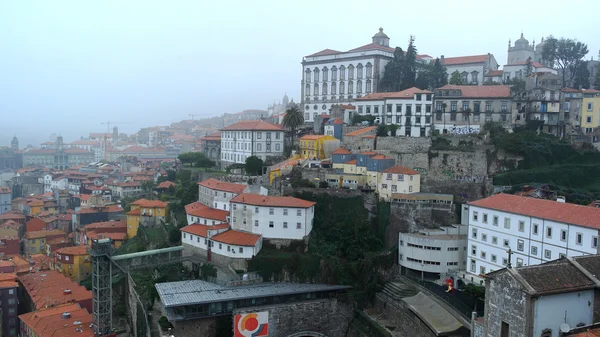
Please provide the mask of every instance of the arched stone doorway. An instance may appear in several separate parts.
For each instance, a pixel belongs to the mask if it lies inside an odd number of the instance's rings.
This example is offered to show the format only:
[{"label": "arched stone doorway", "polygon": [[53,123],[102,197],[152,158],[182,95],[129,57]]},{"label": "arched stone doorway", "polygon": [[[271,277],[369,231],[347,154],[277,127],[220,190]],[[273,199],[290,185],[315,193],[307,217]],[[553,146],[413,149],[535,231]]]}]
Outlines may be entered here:
[{"label": "arched stone doorway", "polygon": [[317,332],[309,331],[302,331],[304,332],[300,332],[289,335],[286,337],[328,337],[325,335]]}]

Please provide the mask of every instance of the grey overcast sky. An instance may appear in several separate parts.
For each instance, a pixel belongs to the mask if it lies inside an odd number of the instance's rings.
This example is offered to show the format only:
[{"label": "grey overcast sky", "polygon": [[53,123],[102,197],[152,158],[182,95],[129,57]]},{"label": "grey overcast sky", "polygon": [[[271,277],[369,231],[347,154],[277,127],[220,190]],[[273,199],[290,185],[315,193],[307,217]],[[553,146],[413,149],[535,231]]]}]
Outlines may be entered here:
[{"label": "grey overcast sky", "polygon": [[62,134],[67,142],[105,129],[101,121],[132,122],[121,126],[122,131],[132,133],[145,126],[162,125],[188,118],[189,113],[214,115],[254,108],[264,109],[287,92],[290,97],[299,100],[302,57],[326,48],[346,50],[369,43],[372,36],[380,26],[391,39],[391,45],[405,48],[411,34],[415,36],[418,51],[433,56],[458,56],[493,53],[500,64],[505,64],[508,39],[516,40],[522,31],[529,41],[550,35],[575,38],[588,44],[591,56],[597,57],[600,41],[595,24],[600,7],[599,0],[576,0],[566,4],[564,0],[490,1],[473,0],[387,1],[324,0],[278,1],[274,0],[186,1],[124,0],[110,1],[51,1],[7,0],[0,3],[0,145],[8,145],[14,133],[19,137],[21,145],[46,141],[51,133]]}]

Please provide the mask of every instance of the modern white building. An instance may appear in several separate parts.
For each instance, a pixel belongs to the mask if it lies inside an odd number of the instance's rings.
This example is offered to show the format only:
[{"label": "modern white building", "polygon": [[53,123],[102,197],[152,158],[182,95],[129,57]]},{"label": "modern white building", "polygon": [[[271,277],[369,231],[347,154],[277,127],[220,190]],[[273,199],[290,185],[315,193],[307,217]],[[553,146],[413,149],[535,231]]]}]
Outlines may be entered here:
[{"label": "modern white building", "polygon": [[230,200],[239,194],[244,193],[253,193],[261,195],[268,195],[268,189],[258,185],[251,185],[221,181],[213,178],[210,178],[198,183],[199,187],[198,200],[201,203],[209,207],[221,210],[229,211]]},{"label": "modern white building", "polygon": [[210,207],[205,205],[200,202],[195,202],[185,206],[186,217],[188,225],[195,224],[212,225],[216,225],[222,223],[227,223],[227,219],[229,215],[229,212],[225,210]]},{"label": "modern white building", "polygon": [[[379,32],[372,37],[372,42],[363,46],[344,52],[330,49],[326,49],[304,57],[302,63],[301,103],[304,114],[305,122],[313,123],[317,115],[328,114],[332,105],[349,104],[355,99],[371,93],[378,92],[379,82],[383,76],[385,65],[392,59],[395,48],[389,46],[390,39],[380,27]],[[417,60],[428,63],[432,58],[428,55],[417,55]]]},{"label": "modern white building", "polygon": [[399,233],[398,249],[400,266],[415,271],[434,274],[445,275],[452,271],[464,269],[466,256],[465,255],[467,244],[467,231],[468,227],[463,225],[456,225],[440,227],[438,230],[421,230],[416,233]]},{"label": "modern white building", "polygon": [[292,197],[274,196],[265,196],[259,195],[242,193],[231,200],[230,221],[233,229],[259,234],[268,239],[297,240],[301,240],[309,235],[313,227],[314,211],[315,202]]},{"label": "modern white building", "polygon": [[515,267],[535,265],[557,259],[563,256],[571,257],[598,253],[598,241],[600,226],[600,208],[571,204],[555,201],[505,194],[497,194],[492,196],[468,203],[468,212],[463,212],[463,216],[468,216],[469,233],[468,238],[467,272],[472,276],[482,275],[506,267],[509,263]]},{"label": "modern white building", "polygon": [[361,115],[372,115],[379,119],[382,123],[389,124],[394,124],[399,127],[394,136],[421,137],[429,136],[431,131],[432,119],[433,92],[414,87],[398,92],[387,92],[375,93],[356,99],[357,112]]},{"label": "modern white building", "polygon": [[282,156],[284,152],[284,130],[282,126],[269,123],[260,120],[244,121],[233,124],[221,129],[221,163],[224,168],[232,164],[244,164],[247,158],[251,156],[256,156],[263,160],[275,156]]},{"label": "modern white building", "polygon": [[445,58],[442,54],[440,58],[440,63],[446,67],[448,78],[449,80],[455,72],[459,73],[463,85],[482,85],[484,82],[484,78],[489,72],[498,70],[498,64],[493,54],[487,53],[489,54],[466,56]]}]

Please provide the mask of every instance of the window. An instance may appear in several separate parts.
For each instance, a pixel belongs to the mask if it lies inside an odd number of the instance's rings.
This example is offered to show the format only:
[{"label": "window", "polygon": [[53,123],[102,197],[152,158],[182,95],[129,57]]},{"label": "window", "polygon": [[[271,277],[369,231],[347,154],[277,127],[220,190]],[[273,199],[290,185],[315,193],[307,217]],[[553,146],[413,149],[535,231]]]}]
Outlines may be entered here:
[{"label": "window", "polygon": [[463,111],[467,111],[469,108],[469,101],[463,101],[463,105],[462,109]]},{"label": "window", "polygon": [[286,216],[288,215],[288,209],[283,209],[283,215]]},{"label": "window", "polygon": [[497,244],[498,242],[498,238],[495,236],[492,237],[492,242],[493,244]]},{"label": "window", "polygon": [[510,243],[508,239],[504,239],[503,242],[504,247],[509,247],[510,245]]},{"label": "window", "polygon": [[544,252],[544,257],[547,259],[551,259],[551,251],[547,249]]},{"label": "window", "polygon": [[524,249],[524,241],[522,240],[517,240],[517,250],[519,251],[523,251]]},{"label": "window", "polygon": [[276,151],[280,151],[281,149],[281,144],[277,143],[275,145],[275,149]]},{"label": "window", "polygon": [[485,105],[485,112],[492,112],[492,107],[491,102],[486,102]]},{"label": "window", "polygon": [[391,185],[391,191],[393,192],[397,192],[397,185]]},{"label": "window", "polygon": [[481,251],[481,257],[482,259],[486,259],[486,255],[487,256],[485,251]]},{"label": "window", "polygon": [[413,188],[411,184],[409,187],[409,192],[412,192],[413,190]]},{"label": "window", "polygon": [[471,268],[470,268],[473,273],[476,271],[476,261],[473,259],[471,259],[471,265],[470,263]]},{"label": "window", "polygon": [[398,174],[397,179],[397,180],[401,182],[404,181],[403,176],[403,174]]},{"label": "window", "polygon": [[9,295],[13,295],[14,293],[14,289],[9,289],[9,293],[8,291]]},{"label": "window", "polygon": [[402,111],[402,104],[396,104],[396,113],[401,113]]},{"label": "window", "polygon": [[598,246],[598,236],[593,236],[592,239],[592,248],[597,248]]},{"label": "window", "polygon": [[254,221],[254,226],[257,227],[259,226],[259,221],[257,220]]},{"label": "window", "polygon": [[552,238],[552,229],[551,227],[547,227],[546,232],[547,239],[548,238]]},{"label": "window", "polygon": [[517,267],[522,267],[523,265],[523,260],[522,258],[518,258],[517,257],[516,262]]},{"label": "window", "polygon": [[507,107],[508,103],[504,101],[501,104],[501,112],[506,112],[508,111]]},{"label": "window", "polygon": [[259,214],[259,207],[255,207],[255,214]]},{"label": "window", "polygon": [[299,208],[297,211],[297,216],[301,216],[302,214],[302,212]]},{"label": "window", "polygon": [[583,234],[581,233],[576,233],[576,244],[578,245],[582,245],[583,238]]},{"label": "window", "polygon": [[534,235],[538,235],[539,229],[539,225],[536,223],[534,223],[533,226],[533,233]]},{"label": "window", "polygon": [[589,102],[591,103],[587,103],[587,111],[593,111],[593,103]]},{"label": "window", "polygon": [[283,228],[288,228],[288,226],[287,222],[283,222]]},{"label": "window", "polygon": [[482,232],[481,239],[482,241],[486,242],[487,240],[487,234],[483,233]]},{"label": "window", "polygon": [[274,228],[274,222],[273,221],[269,221],[269,228]]},{"label": "window", "polygon": [[508,262],[507,258],[503,258],[502,263],[502,265],[506,266]]},{"label": "window", "polygon": [[493,254],[491,256],[491,262],[496,263],[497,261],[497,256]]},{"label": "window", "polygon": [[476,245],[472,245],[471,248],[471,254],[475,256],[477,255],[477,249]]},{"label": "window", "polygon": [[478,212],[473,212],[473,221],[478,221]]},{"label": "window", "polygon": [[511,222],[510,218],[504,218],[504,228],[509,229],[510,229],[510,222]]},{"label": "window", "polygon": [[493,224],[494,226],[498,226],[498,216],[493,216]]},{"label": "window", "polygon": [[488,215],[489,214],[485,213],[483,215],[482,223],[487,224],[488,220]]},{"label": "window", "polygon": [[560,236],[561,241],[566,241],[567,239],[567,231],[565,230],[561,230],[561,238]]},{"label": "window", "polygon": [[392,178],[393,174],[389,173],[387,174],[386,175],[386,179],[388,180],[392,180]]},{"label": "window", "polygon": [[299,221],[297,224],[297,229],[301,229],[302,227],[302,225]]},{"label": "window", "polygon": [[537,256],[538,252],[538,250],[537,246],[531,246],[531,254],[535,256]]},{"label": "window", "polygon": [[222,249],[222,245],[223,244],[219,243],[219,249]]},{"label": "window", "polygon": [[525,230],[525,225],[524,221],[519,221],[518,228],[518,229],[520,232],[524,232]]},{"label": "window", "polygon": [[233,219],[233,223],[236,223],[236,218],[234,215]]},{"label": "window", "polygon": [[243,253],[243,247],[239,247],[239,253]]},{"label": "window", "polygon": [[593,122],[592,121],[592,117],[591,116],[587,116],[586,118],[586,122],[589,123]]},{"label": "window", "polygon": [[474,228],[472,230],[472,238],[477,239],[477,230],[478,229]]},{"label": "window", "polygon": [[274,208],[269,208],[269,215],[274,215]]}]

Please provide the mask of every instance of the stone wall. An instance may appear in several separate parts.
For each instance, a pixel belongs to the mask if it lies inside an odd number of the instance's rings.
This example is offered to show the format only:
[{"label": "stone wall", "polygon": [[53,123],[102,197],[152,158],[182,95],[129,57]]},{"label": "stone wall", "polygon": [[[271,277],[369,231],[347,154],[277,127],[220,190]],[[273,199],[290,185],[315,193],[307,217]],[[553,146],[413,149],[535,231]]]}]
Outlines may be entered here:
[{"label": "stone wall", "polygon": [[524,337],[529,336],[526,326],[527,317],[531,317],[530,313],[527,309],[530,305],[525,294],[522,290],[518,281],[508,274],[508,272],[503,273],[495,276],[493,279],[486,281],[485,308],[486,336],[491,337],[496,337],[501,335],[501,328],[502,322],[508,323],[511,337]]},{"label": "stone wall", "polygon": [[216,337],[216,329],[217,325],[216,322],[216,318],[206,318],[202,319],[188,320],[183,321],[179,321],[172,323],[174,326],[172,333],[173,336],[182,337],[193,337],[204,336],[209,337],[213,336]]},{"label": "stone wall", "polygon": [[400,328],[404,334],[408,336],[431,337],[436,337],[436,335],[406,307],[404,306],[402,301],[397,301],[393,303],[387,300],[379,294],[377,294],[374,303],[378,313],[383,314],[386,319],[392,321],[396,327]]},{"label": "stone wall", "polygon": [[434,209],[430,206],[411,203],[402,203],[392,202],[390,209],[390,219],[389,224],[386,230],[385,239],[384,243],[386,248],[391,248],[397,246],[398,242],[398,233],[409,233],[416,232],[422,229],[436,229],[442,226],[448,226],[457,223],[456,214],[454,211],[455,204],[452,210],[448,211]]},{"label": "stone wall", "polygon": [[328,337],[344,337],[348,328],[348,326],[353,317],[353,308],[351,304],[343,300],[334,298],[287,304],[273,305],[257,307],[250,309],[234,309],[234,315],[255,312],[267,311],[269,315],[268,321],[269,325],[269,336],[278,336],[285,337],[303,331],[308,331],[323,334]]},{"label": "stone wall", "polygon": [[364,151],[368,151],[375,150],[377,137],[364,138],[370,134],[366,133],[356,136],[348,136],[344,135],[342,139],[341,147],[348,149],[355,153]]}]

